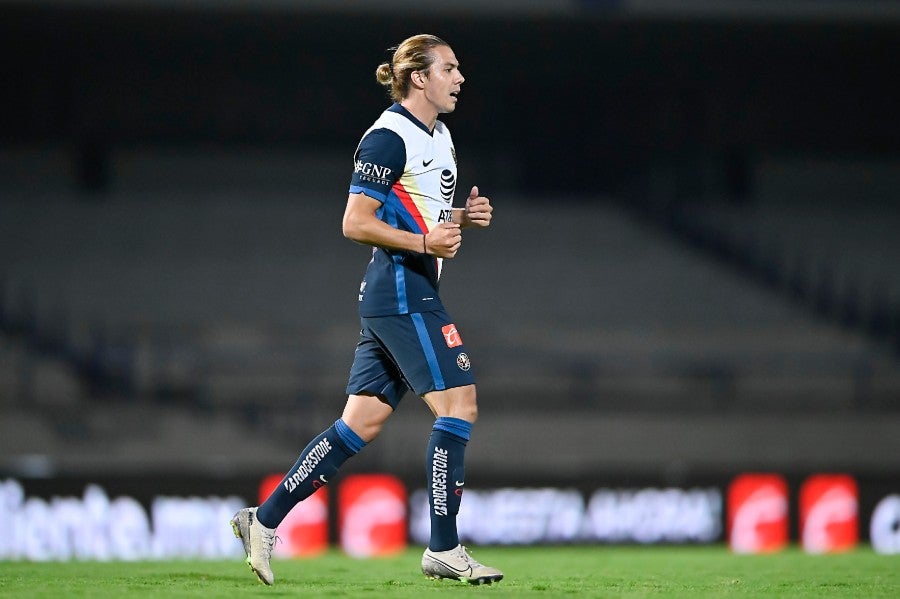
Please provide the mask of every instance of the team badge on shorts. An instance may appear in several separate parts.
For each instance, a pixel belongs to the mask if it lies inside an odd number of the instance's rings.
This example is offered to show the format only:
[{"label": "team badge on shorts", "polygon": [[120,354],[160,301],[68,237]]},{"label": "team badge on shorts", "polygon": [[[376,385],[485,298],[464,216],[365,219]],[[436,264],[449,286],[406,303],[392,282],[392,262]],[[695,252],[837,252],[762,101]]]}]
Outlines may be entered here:
[{"label": "team badge on shorts", "polygon": [[458,354],[456,362],[459,368],[463,371],[467,371],[471,368],[471,363],[469,358],[465,352]]}]

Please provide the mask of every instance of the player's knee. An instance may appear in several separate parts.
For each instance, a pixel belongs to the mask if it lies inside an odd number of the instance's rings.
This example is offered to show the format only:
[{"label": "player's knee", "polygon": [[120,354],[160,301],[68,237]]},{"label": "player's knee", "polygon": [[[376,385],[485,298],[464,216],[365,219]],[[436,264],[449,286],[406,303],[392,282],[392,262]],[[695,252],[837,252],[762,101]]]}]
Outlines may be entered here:
[{"label": "player's knee", "polygon": [[359,426],[362,430],[361,432],[357,431],[357,433],[364,442],[369,443],[375,439],[379,435],[383,428],[383,422],[368,422]]},{"label": "player's knee", "polygon": [[478,415],[478,411],[477,406],[473,402],[470,407],[469,405],[463,407],[463,413],[459,417],[469,422],[474,424],[476,422]]},{"label": "player's knee", "polygon": [[383,428],[384,420],[369,418],[351,418],[349,422],[344,418],[345,422],[353,432],[357,435],[366,443],[370,443],[379,435]]},{"label": "player's knee", "polygon": [[368,443],[375,439],[380,433],[384,424],[392,413],[393,409],[387,402],[373,395],[350,395],[341,417],[346,425],[364,441]]},{"label": "player's knee", "polygon": [[450,417],[462,419],[474,423],[478,415],[475,387],[471,385],[469,386],[426,394],[423,398],[436,417]]},{"label": "player's knee", "polygon": [[467,421],[473,423],[477,420],[478,415],[477,396],[474,387],[472,387],[470,392],[465,393],[462,398],[457,407],[457,417]]}]

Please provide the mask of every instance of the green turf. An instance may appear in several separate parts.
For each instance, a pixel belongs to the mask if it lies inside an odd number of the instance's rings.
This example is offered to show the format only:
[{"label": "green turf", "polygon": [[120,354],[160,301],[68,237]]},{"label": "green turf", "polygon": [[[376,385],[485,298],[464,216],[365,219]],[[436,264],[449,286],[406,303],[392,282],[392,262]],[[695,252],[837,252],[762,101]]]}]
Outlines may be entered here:
[{"label": "green turf", "polygon": [[410,551],[394,559],[354,560],[336,552],[314,559],[275,562],[276,586],[261,586],[243,562],[202,562],[194,561],[119,563],[46,563],[0,562],[0,597],[289,597],[383,597],[420,599],[433,596],[528,597],[783,597],[787,598],[862,597],[900,597],[900,556],[880,556],[865,548],[841,555],[809,556],[795,549],[767,556],[737,556],[720,547],[571,547],[475,548],[475,558],[504,570],[506,579],[489,587],[477,587],[451,581],[431,581],[418,572],[419,551]]}]

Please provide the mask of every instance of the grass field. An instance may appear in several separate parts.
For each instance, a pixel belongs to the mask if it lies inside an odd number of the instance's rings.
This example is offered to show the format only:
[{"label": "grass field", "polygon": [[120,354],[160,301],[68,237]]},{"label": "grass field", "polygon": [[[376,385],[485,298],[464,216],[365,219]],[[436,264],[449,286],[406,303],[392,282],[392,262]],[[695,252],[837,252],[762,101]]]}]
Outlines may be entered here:
[{"label": "grass field", "polygon": [[0,562],[0,596],[5,597],[353,597],[415,598],[449,596],[508,598],[531,597],[750,597],[821,598],[825,597],[900,598],[900,556],[882,556],[865,549],[839,555],[811,556],[794,549],[768,556],[737,556],[721,547],[561,547],[483,548],[472,550],[477,560],[502,568],[507,578],[491,587],[425,579],[418,570],[420,551],[410,551],[396,558],[358,561],[335,552],[313,559],[274,562],[276,585],[263,587],[241,561],[221,562],[192,561],[120,563],[69,562],[65,563]]}]

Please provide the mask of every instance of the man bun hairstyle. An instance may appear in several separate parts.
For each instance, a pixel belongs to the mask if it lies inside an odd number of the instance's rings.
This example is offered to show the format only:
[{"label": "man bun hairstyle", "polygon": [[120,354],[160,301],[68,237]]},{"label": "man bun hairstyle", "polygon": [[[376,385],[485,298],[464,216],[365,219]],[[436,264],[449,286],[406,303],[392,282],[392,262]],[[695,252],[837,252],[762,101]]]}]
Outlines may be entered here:
[{"label": "man bun hairstyle", "polygon": [[419,34],[406,39],[397,46],[387,49],[391,54],[390,60],[379,65],[375,73],[378,83],[386,87],[392,100],[399,103],[408,96],[410,85],[411,72],[427,70],[433,63],[435,59],[433,48],[450,45],[435,35],[425,34]]}]

